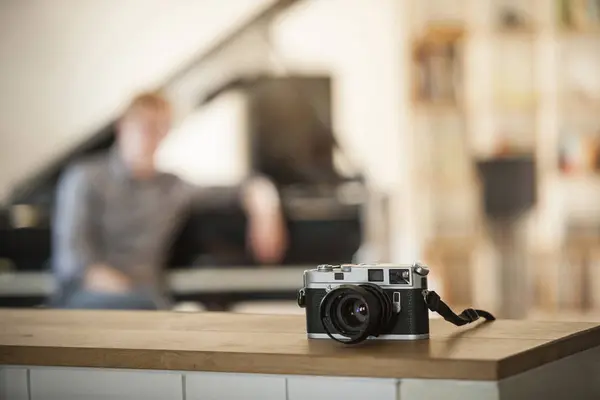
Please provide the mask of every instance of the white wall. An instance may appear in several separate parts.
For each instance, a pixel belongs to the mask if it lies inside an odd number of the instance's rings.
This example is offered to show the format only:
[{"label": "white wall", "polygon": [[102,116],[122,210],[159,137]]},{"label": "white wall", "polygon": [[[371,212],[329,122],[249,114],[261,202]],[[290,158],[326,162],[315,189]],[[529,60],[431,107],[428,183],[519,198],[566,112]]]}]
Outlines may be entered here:
[{"label": "white wall", "polygon": [[11,183],[23,178],[110,120],[127,99],[137,90],[156,87],[173,71],[253,14],[274,1],[271,0],[39,0],[2,0],[0,7],[0,200],[6,195]]},{"label": "white wall", "polygon": [[210,103],[188,115],[168,136],[158,152],[156,159],[157,165],[161,170],[173,173],[190,182],[200,186],[234,186],[240,184],[249,173],[251,169],[250,156],[250,147],[246,133],[247,119],[247,99],[245,95],[234,90],[218,97]]},{"label": "white wall", "polygon": [[420,254],[412,203],[410,173],[412,162],[411,144],[409,131],[410,117],[407,113],[409,91],[406,87],[408,73],[406,29],[402,19],[402,2],[394,0],[307,0],[289,10],[273,26],[272,33],[276,46],[275,61],[283,65],[283,69],[313,72],[329,71],[335,80],[334,101],[334,124],[339,140],[350,156],[365,169],[367,176],[376,189],[392,195],[391,244],[393,261],[413,261]]}]

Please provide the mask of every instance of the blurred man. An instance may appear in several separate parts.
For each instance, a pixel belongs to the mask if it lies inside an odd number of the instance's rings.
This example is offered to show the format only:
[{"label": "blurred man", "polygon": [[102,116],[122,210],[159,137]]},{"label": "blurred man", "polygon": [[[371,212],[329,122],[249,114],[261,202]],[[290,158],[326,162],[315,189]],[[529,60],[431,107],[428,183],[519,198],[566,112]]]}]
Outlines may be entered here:
[{"label": "blurred man", "polygon": [[[55,306],[70,308],[101,308],[154,309],[167,307],[162,271],[173,235],[191,207],[193,194],[199,191],[175,176],[156,171],[154,159],[158,147],[170,130],[171,112],[169,101],[157,94],[149,93],[135,97],[117,124],[117,145],[107,154],[94,157],[73,166],[64,174],[59,184],[53,236],[54,270],[58,288],[54,301]],[[263,263],[275,263],[283,256],[286,245],[286,235],[276,190],[270,182],[263,178],[254,178],[243,184],[238,197],[248,217],[248,241],[256,259]]]}]

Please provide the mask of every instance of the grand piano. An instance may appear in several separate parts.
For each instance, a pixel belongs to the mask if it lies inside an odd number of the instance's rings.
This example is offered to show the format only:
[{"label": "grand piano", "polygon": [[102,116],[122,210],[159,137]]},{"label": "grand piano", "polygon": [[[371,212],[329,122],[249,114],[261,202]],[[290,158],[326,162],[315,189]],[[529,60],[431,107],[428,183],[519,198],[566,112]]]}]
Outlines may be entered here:
[{"label": "grand piano", "polygon": [[[197,210],[190,216],[175,240],[167,267],[173,295],[177,300],[193,300],[216,305],[220,310],[235,301],[263,299],[293,299],[301,281],[303,268],[322,263],[350,262],[363,242],[363,217],[367,200],[366,185],[361,175],[343,176],[334,165],[334,153],[340,151],[331,126],[331,79],[327,76],[290,76],[248,75],[228,81],[198,100],[197,108],[205,107],[233,90],[245,97],[246,126],[243,133],[248,137],[251,170],[270,177],[278,187],[290,236],[290,246],[281,266],[266,268],[257,265],[245,249],[245,218],[241,209],[231,206]],[[52,213],[57,182],[64,169],[77,159],[108,150],[115,141],[114,123],[108,123],[106,127],[58,158],[48,167],[16,186],[0,214],[0,306],[30,306],[44,304],[45,297],[51,289],[50,275]],[[269,282],[269,288],[261,286],[261,282]],[[25,277],[30,279],[29,284],[23,284]],[[223,186],[222,191],[232,190]]]}]

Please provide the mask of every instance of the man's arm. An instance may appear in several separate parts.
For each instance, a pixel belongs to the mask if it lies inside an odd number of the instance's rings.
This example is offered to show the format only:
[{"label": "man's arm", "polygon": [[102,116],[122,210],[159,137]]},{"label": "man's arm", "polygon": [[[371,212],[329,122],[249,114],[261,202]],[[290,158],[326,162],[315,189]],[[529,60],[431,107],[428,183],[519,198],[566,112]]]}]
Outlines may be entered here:
[{"label": "man's arm", "polygon": [[241,187],[231,188],[192,188],[191,204],[196,208],[207,210],[241,206],[246,215],[248,221],[246,235],[248,247],[257,261],[267,264],[271,264],[281,261],[287,249],[288,241],[288,236],[278,192],[274,184],[267,178],[263,176],[253,176],[245,180]]},{"label": "man's arm", "polygon": [[100,222],[101,215],[92,186],[94,177],[86,165],[77,165],[67,171],[59,182],[56,200],[56,206],[53,227],[53,268],[59,284],[63,290],[73,287],[84,287],[88,289],[107,290],[124,290],[128,283],[122,275],[117,271],[104,264],[101,242],[96,224]]},{"label": "man's arm", "polygon": [[264,177],[258,176],[250,179],[243,184],[241,193],[243,206],[248,218],[248,228],[247,235],[249,244],[254,255],[258,261],[269,264],[281,261],[287,249],[288,241],[287,229],[283,216],[279,195],[275,186],[271,181]]}]

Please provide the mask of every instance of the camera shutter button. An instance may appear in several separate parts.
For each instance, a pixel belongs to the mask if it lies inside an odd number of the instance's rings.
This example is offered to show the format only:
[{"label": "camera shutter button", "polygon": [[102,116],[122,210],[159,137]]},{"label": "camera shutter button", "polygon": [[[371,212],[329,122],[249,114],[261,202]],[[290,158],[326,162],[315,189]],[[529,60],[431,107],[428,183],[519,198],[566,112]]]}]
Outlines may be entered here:
[{"label": "camera shutter button", "polygon": [[422,265],[418,263],[414,265],[415,270],[415,274],[416,273],[421,276],[426,276],[429,274],[429,270],[427,266]]},{"label": "camera shutter button", "polygon": [[324,264],[323,265],[319,265],[317,268],[318,271],[331,271],[333,270],[333,266],[332,265]]}]

